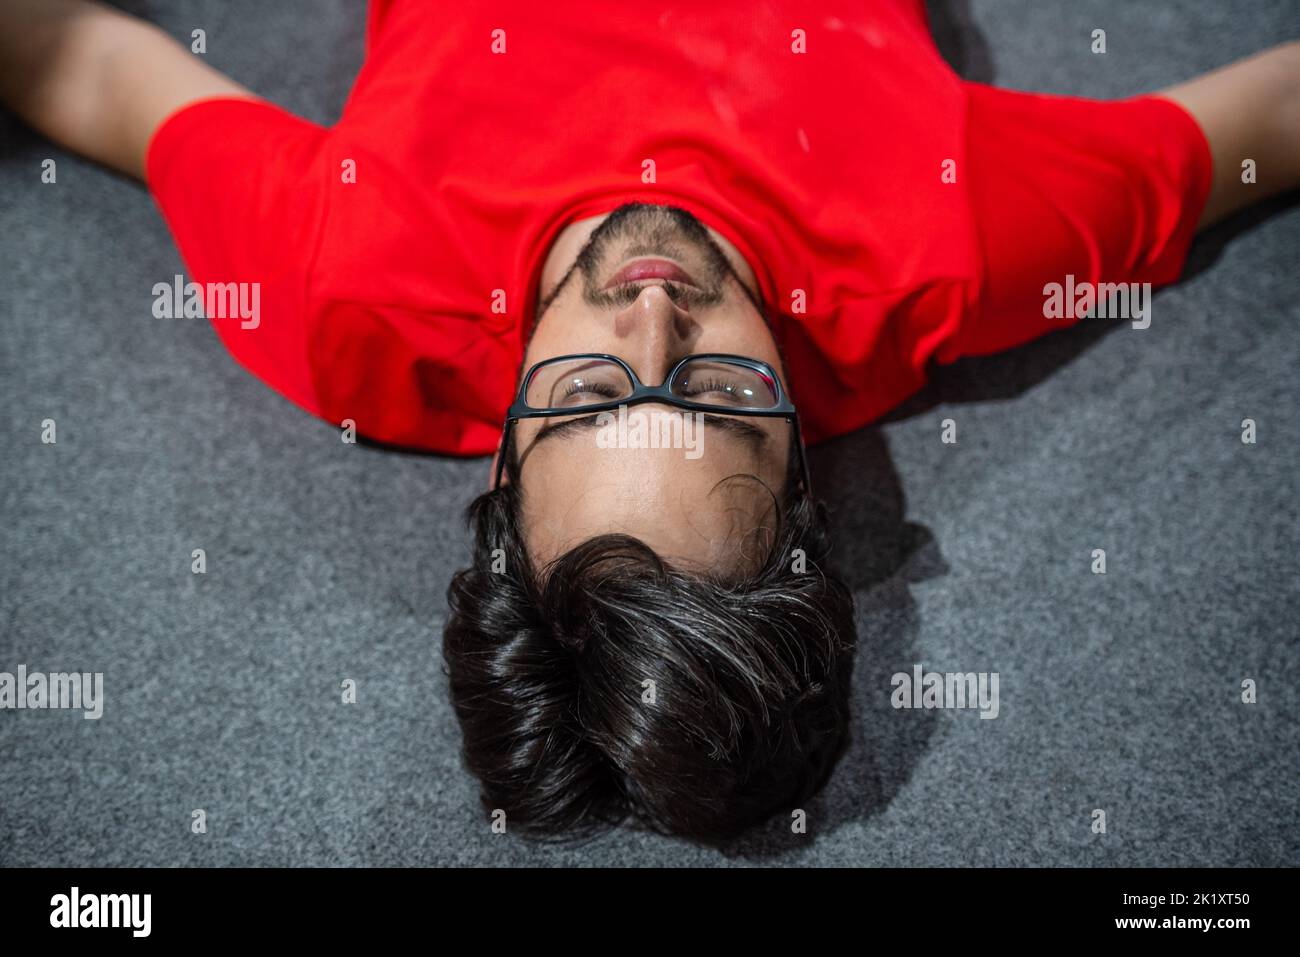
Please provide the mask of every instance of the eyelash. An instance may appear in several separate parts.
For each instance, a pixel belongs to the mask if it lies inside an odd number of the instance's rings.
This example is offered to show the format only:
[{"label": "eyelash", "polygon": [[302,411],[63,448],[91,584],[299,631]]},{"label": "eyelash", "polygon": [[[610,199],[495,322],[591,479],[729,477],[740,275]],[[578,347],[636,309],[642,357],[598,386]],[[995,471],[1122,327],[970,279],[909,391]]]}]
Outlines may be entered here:
[{"label": "eyelash", "polygon": [[594,393],[609,398],[614,398],[618,396],[619,391],[607,385],[599,384],[584,385],[580,386],[576,383],[570,383],[566,388],[563,396],[567,397],[580,393]]},{"label": "eyelash", "polygon": [[693,391],[691,394],[697,394],[715,391],[722,392],[730,394],[733,390],[719,380],[710,380],[700,384],[692,383]]},{"label": "eyelash", "polygon": [[[580,386],[576,383],[570,383],[563,394],[565,398],[580,393],[592,393],[608,398],[615,398],[620,394],[618,390],[604,384],[592,384]],[[693,391],[684,397],[706,393],[715,391],[730,394],[732,389],[719,380],[709,380],[698,384],[692,383]]]}]

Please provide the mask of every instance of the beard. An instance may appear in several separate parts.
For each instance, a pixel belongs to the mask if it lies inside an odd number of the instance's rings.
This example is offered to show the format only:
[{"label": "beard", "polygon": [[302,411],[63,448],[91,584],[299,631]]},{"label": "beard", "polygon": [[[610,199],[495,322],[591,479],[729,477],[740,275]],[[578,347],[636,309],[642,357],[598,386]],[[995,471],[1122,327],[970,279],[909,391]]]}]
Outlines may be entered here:
[{"label": "beard", "polygon": [[[735,275],[732,266],[705,226],[692,214],[680,208],[631,202],[615,209],[591,234],[576,258],[574,267],[582,278],[584,302],[596,308],[632,304],[648,284],[661,285],[676,304],[700,307],[722,303],[726,280]],[[656,256],[671,259],[683,265],[694,279],[694,286],[660,279],[622,284],[612,289],[605,289],[604,284],[619,264],[641,256]]]}]

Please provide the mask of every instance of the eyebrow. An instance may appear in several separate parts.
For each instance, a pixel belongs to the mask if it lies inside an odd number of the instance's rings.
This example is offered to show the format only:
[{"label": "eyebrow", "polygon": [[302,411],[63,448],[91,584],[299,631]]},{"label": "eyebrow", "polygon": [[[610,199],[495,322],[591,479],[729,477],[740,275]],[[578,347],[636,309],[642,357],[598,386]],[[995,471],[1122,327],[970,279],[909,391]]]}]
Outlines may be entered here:
[{"label": "eyebrow", "polygon": [[[720,429],[723,433],[743,439],[756,447],[767,440],[767,434],[761,429],[751,424],[725,414],[701,413],[704,417],[703,424]],[[544,426],[534,438],[529,447],[534,448],[544,440],[566,437],[590,431],[600,425],[600,412],[582,416],[552,425]]]}]

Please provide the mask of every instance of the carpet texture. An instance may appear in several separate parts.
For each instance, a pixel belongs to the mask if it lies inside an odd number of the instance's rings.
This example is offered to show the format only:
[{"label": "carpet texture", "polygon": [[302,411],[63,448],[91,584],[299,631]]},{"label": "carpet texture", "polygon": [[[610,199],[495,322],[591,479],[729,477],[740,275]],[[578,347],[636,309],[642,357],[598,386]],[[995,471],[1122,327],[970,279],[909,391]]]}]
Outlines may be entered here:
[{"label": "carpet texture", "polygon": [[[1300,435],[1300,212],[1289,198],[1240,216],[1198,239],[1182,282],[1157,294],[1149,330],[1097,319],[996,358],[959,362],[883,424],[812,450],[814,477],[835,510],[837,563],[856,589],[862,650],[855,669],[853,743],[797,835],[780,819],[723,853],[624,828],[580,846],[547,846],[491,832],[465,769],[438,651],[448,579],[468,556],[463,509],[487,481],[487,465],[350,445],[239,370],[205,321],[151,318],[152,286],[183,267],[144,189],[51,146],[5,114],[0,128],[0,671],[103,671],[106,706],[98,722],[67,711],[0,711],[0,865],[1293,865],[1300,863],[1297,446]],[[1157,89],[1300,33],[1294,0],[1251,3],[1248,18],[1215,2],[954,1],[931,4],[940,47],[964,76],[1012,88],[1112,98]],[[205,28],[210,63],[288,109],[320,122],[336,119],[361,59],[363,19],[354,1],[127,4],[182,40]],[[929,670],[998,672],[1000,714],[892,709],[890,676],[921,663]],[[1088,36],[1106,28],[1108,53],[1091,54]],[[41,184],[41,161],[57,160],[57,184]],[[207,574],[190,573],[192,549],[206,550]],[[340,702],[342,680],[356,681],[357,704]],[[958,443],[940,442],[942,420],[955,420]],[[44,419],[56,420],[57,444],[40,442]],[[191,833],[193,810],[206,811],[207,834]],[[1106,549],[1106,574],[1093,574],[1093,549]],[[1241,702],[1242,680],[1256,682],[1258,702]],[[1256,444],[1240,440],[1245,418],[1256,420]],[[1106,833],[1093,833],[1094,809],[1106,811]]]}]

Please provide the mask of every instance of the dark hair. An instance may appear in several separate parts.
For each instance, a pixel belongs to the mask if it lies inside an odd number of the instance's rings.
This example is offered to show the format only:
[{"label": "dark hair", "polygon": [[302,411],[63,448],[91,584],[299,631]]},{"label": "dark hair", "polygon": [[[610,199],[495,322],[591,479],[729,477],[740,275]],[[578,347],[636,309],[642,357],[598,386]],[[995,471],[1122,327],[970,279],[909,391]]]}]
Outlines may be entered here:
[{"label": "dark hair", "polygon": [[706,843],[721,844],[780,809],[791,810],[821,787],[845,744],[854,645],[853,599],[847,587],[824,570],[829,548],[825,506],[786,487],[770,554],[761,567],[708,576],[672,568],[641,540],[617,533],[590,538],[537,572],[523,544],[520,483],[514,481],[477,498],[467,511],[474,535],[474,564],[454,576],[449,589],[450,616],[442,639],[452,698],[463,731],[465,764],[480,779],[484,808],[505,810],[508,826],[535,837],[578,837],[625,821]]}]

